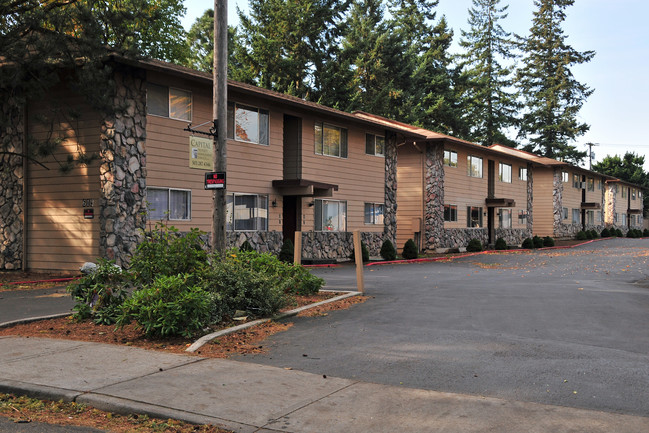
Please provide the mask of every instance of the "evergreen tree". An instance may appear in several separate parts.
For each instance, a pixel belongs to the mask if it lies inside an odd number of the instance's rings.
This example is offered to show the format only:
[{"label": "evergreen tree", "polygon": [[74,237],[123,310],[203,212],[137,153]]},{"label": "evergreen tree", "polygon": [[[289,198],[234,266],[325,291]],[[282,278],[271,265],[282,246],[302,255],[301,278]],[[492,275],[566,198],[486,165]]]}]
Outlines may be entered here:
[{"label": "evergreen tree", "polygon": [[588,131],[589,125],[578,121],[577,115],[586,99],[594,91],[587,86],[578,82],[569,69],[573,66],[590,61],[595,53],[591,51],[579,52],[567,44],[561,25],[566,16],[565,9],[573,4],[575,0],[534,0],[538,10],[534,11],[533,25],[530,30],[530,34],[522,43],[524,54],[522,65],[518,72],[519,89],[524,99],[526,110],[522,118],[519,137],[528,137],[530,142],[524,149],[539,153],[546,157],[575,162],[581,161],[585,155],[569,143]]},{"label": "evergreen tree", "polygon": [[516,114],[519,108],[515,95],[507,90],[513,85],[512,75],[513,67],[506,67],[501,65],[502,60],[509,60],[515,57],[513,53],[514,43],[510,37],[511,33],[505,32],[499,22],[507,17],[507,6],[499,7],[500,0],[473,0],[473,6],[469,11],[470,31],[462,31],[461,47],[466,51],[459,56],[460,65],[463,69],[463,107],[467,121],[471,129],[470,134],[471,140],[486,146],[498,143],[516,146],[503,132],[508,128],[516,125]]},{"label": "evergreen tree", "polygon": [[246,15],[239,10],[240,27],[242,34],[242,42],[246,49],[241,55],[241,63],[253,78],[255,83],[262,87],[294,95],[303,98],[312,98],[313,89],[318,89],[319,78],[332,47],[339,41],[340,29],[340,21],[347,7],[347,2],[343,0],[249,0],[250,16]]}]

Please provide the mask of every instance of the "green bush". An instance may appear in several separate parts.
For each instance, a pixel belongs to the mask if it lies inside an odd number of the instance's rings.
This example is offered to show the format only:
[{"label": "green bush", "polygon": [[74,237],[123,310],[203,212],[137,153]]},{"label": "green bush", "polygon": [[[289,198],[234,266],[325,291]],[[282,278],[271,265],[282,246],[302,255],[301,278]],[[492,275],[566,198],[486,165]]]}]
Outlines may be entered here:
[{"label": "green bush", "polygon": [[547,236],[543,238],[543,242],[544,246],[548,247],[552,247],[555,246],[555,242],[553,238],[549,236]]},{"label": "green bush", "polygon": [[404,245],[402,253],[402,257],[407,260],[415,259],[418,258],[418,253],[417,248],[415,243],[412,239],[408,239]]},{"label": "green bush", "polygon": [[634,238],[636,237],[635,233],[633,229],[629,229],[627,232],[626,237],[629,238]]},{"label": "green bush", "polygon": [[495,243],[495,249],[498,250],[507,250],[508,248],[508,246],[506,242],[503,238],[498,238]]},{"label": "green bush", "polygon": [[380,250],[380,254],[382,258],[386,261],[392,261],[396,259],[397,252],[394,246],[390,240],[386,239],[383,243]]},{"label": "green bush", "polygon": [[131,272],[133,273],[136,285],[144,285],[150,283],[158,276],[168,276],[182,274],[191,274],[196,275],[201,269],[207,265],[207,254],[204,242],[201,238],[205,233],[193,227],[187,234],[180,234],[178,229],[172,226],[168,227],[161,223],[156,223],[155,229],[146,233],[143,241],[139,244],[131,262]]},{"label": "green bush", "polygon": [[617,238],[618,237],[623,237],[624,235],[624,234],[621,229],[617,228],[615,230]]},{"label": "green bush", "polygon": [[67,290],[75,300],[74,317],[78,320],[92,318],[96,324],[110,324],[115,323],[120,313],[120,307],[128,296],[126,290],[130,281],[130,276],[128,272],[124,271],[112,261],[99,259],[97,268],[94,272],[79,279],[67,286]]},{"label": "green bush", "polygon": [[610,237],[612,236],[608,228],[604,228],[601,232],[601,237],[604,238]]},{"label": "green bush", "polygon": [[248,252],[255,251],[254,249],[247,239],[246,239],[239,248],[240,251],[244,252]]},{"label": "green bush", "polygon": [[595,229],[591,229],[590,231],[592,239],[597,239],[599,238],[599,234]]},{"label": "green bush", "polygon": [[467,253],[468,252],[479,252],[483,250],[483,246],[481,242],[477,239],[473,238],[469,242],[466,248]]},{"label": "green bush", "polygon": [[[365,262],[369,262],[369,251],[365,243],[361,242],[361,246],[362,260],[365,264]],[[349,256],[349,260],[350,258],[355,264],[355,250],[353,247],[352,250]]]},{"label": "green bush", "polygon": [[589,230],[588,230],[584,231],[587,241],[588,240],[589,240],[593,238],[592,235],[591,231]]},{"label": "green bush", "polygon": [[127,299],[122,306],[122,313],[117,322],[119,328],[135,320],[147,337],[162,337],[177,336],[190,337],[210,323],[220,321],[220,314],[216,318],[214,312],[219,312],[221,308],[215,308],[215,304],[220,303],[220,297],[209,294],[199,287],[188,285],[189,275],[166,276],[162,275],[155,278],[153,282],[132,294],[131,298]]},{"label": "green bush", "polygon": [[640,238],[643,237],[643,234],[642,230],[638,229],[634,229],[636,234],[636,238]]},{"label": "green bush", "polygon": [[643,232],[643,237],[649,237],[649,229],[644,229]]},{"label": "green bush", "polygon": [[534,243],[532,239],[530,238],[526,238],[522,243],[522,248],[527,249],[533,249],[534,247]]},{"label": "green bush", "polygon": [[544,245],[543,237],[542,239],[539,235],[535,235],[532,239],[534,247],[535,248],[542,248]]},{"label": "green bush", "polygon": [[587,236],[585,232],[583,231],[579,231],[576,235],[576,239],[579,240],[587,240]]},{"label": "green bush", "polygon": [[294,250],[295,248],[293,242],[289,239],[284,240],[284,241],[279,254],[279,260],[286,263],[294,263]]}]

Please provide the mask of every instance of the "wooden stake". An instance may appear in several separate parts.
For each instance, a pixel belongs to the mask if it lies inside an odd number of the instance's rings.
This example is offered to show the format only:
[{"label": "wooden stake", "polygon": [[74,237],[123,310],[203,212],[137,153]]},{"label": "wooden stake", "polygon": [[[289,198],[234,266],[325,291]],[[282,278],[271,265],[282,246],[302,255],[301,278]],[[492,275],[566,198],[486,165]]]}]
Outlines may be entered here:
[{"label": "wooden stake", "polygon": [[364,284],[363,265],[362,252],[361,241],[361,237],[360,230],[353,231],[353,241],[354,247],[356,268],[357,286],[357,291],[364,293]]},{"label": "wooden stake", "polygon": [[294,247],[294,263],[297,264],[301,264],[302,244],[302,232],[300,231],[296,231],[295,233],[294,240],[295,238]]}]

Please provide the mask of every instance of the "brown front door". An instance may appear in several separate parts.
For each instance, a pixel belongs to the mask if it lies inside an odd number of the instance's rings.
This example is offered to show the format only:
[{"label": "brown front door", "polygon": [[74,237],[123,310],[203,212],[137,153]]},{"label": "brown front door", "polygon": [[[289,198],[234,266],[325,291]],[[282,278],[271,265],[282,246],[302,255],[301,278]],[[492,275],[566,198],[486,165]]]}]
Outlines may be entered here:
[{"label": "brown front door", "polygon": [[285,240],[290,239],[294,244],[295,240],[295,231],[300,229],[300,209],[301,201],[300,197],[294,196],[283,196],[283,235]]}]

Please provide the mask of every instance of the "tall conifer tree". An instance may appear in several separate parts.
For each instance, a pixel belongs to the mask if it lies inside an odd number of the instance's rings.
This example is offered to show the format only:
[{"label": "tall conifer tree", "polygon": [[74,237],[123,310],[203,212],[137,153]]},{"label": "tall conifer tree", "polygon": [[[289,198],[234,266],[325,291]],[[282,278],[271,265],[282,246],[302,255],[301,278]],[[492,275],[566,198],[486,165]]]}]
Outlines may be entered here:
[{"label": "tall conifer tree", "polygon": [[463,107],[465,117],[470,126],[470,139],[486,146],[497,143],[515,146],[515,142],[507,138],[504,132],[508,128],[516,125],[516,114],[520,106],[514,93],[508,90],[513,84],[512,75],[514,66],[503,66],[500,62],[514,58],[514,43],[511,37],[511,33],[505,32],[499,22],[507,17],[507,6],[499,7],[500,0],[473,0],[473,6],[469,11],[470,31],[462,31],[460,46],[466,51],[459,55],[460,65],[463,69]]},{"label": "tall conifer tree", "polygon": [[569,143],[589,130],[589,125],[579,122],[577,115],[586,99],[594,91],[587,86],[577,81],[570,70],[572,66],[590,61],[595,56],[593,51],[578,52],[567,43],[561,26],[566,17],[565,9],[573,4],[575,0],[534,0],[538,10],[534,11],[533,25],[530,30],[530,34],[522,43],[524,54],[522,65],[518,72],[519,89],[524,100],[526,110],[522,118],[519,137],[529,137],[529,144],[524,148],[551,158],[561,158],[567,161],[578,162],[585,156],[586,152],[580,152]]}]

